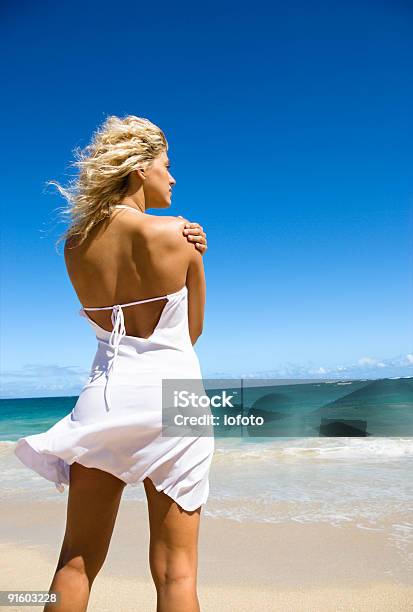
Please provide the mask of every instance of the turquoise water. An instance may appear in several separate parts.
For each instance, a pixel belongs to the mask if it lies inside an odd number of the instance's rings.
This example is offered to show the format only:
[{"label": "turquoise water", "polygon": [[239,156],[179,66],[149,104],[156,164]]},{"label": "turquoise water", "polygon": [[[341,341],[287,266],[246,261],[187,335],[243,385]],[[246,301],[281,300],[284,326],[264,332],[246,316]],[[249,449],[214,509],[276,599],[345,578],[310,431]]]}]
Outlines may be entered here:
[{"label": "turquoise water", "polygon": [[[244,388],[242,394],[243,415],[262,415],[266,423],[260,427],[219,427],[215,429],[215,437],[254,438],[254,442],[259,443],[272,438],[283,439],[302,437],[347,435],[352,437],[361,436],[400,437],[413,436],[413,378],[318,382]],[[21,436],[42,432],[70,412],[76,403],[77,396],[0,400],[0,440],[15,441]],[[212,414],[220,414],[220,409],[212,410]],[[351,435],[348,430],[353,423]],[[234,408],[234,414],[241,412]],[[208,389],[209,396],[214,391]]]},{"label": "turquoise water", "polygon": [[[249,425],[242,427],[227,426],[215,429],[215,436],[275,437],[350,436],[381,436],[386,437],[413,436],[413,378],[317,382],[260,387],[236,389],[239,407],[243,407],[242,415],[262,417],[265,425]],[[229,410],[225,408],[211,411],[216,415]],[[235,415],[240,410],[233,410]]]}]

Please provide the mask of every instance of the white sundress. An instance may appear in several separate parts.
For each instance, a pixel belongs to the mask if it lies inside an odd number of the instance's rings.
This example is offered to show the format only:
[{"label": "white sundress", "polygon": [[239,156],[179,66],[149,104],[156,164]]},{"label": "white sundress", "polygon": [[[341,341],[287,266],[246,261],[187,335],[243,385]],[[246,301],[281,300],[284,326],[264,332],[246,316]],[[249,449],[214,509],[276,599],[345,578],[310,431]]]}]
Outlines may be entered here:
[{"label": "white sundress", "polygon": [[[136,485],[149,477],[158,491],[163,491],[185,510],[193,511],[206,502],[209,494],[209,472],[214,450],[213,430],[209,429],[210,435],[162,437],[162,379],[202,379],[199,361],[190,339],[188,321],[187,287],[183,286],[179,291],[163,296],[99,308],[81,308],[79,314],[87,319],[95,332],[98,344],[89,376],[72,411],[45,432],[23,437],[17,441],[14,452],[25,465],[53,483],[60,492],[64,491],[64,484],[69,484],[70,466],[75,461],[86,467],[98,468],[115,476],[130,485]],[[152,334],[146,339],[126,334],[122,307],[161,299],[168,299]],[[112,309],[113,332],[106,331],[89,318],[85,310]],[[134,209],[125,205],[119,205],[114,208]]]}]

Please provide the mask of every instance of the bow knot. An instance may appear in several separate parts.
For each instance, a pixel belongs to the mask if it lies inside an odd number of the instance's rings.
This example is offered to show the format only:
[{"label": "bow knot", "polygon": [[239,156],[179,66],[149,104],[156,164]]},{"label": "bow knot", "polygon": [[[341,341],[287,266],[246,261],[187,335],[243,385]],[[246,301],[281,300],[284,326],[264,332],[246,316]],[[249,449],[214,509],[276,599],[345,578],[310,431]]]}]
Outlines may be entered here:
[{"label": "bow knot", "polygon": [[113,370],[114,364],[119,352],[119,346],[122,339],[126,334],[123,311],[121,305],[118,304],[113,306],[111,317],[113,328],[109,340],[109,344],[113,347],[114,351],[113,357],[107,372],[107,378],[105,388],[105,399],[108,412],[110,409],[110,403],[107,396],[109,377]]}]

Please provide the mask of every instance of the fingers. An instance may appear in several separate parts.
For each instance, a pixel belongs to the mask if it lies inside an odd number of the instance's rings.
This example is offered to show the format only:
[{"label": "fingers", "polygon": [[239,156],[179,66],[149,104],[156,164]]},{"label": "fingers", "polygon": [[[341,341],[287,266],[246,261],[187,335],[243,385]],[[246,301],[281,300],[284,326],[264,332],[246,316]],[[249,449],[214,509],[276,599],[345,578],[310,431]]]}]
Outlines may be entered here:
[{"label": "fingers", "polygon": [[203,254],[206,252],[207,248],[207,241],[205,233],[202,234],[204,235],[196,236],[189,236],[189,238],[192,238],[196,248]]},{"label": "fingers", "polygon": [[186,235],[187,240],[193,243],[194,244],[200,243],[201,244],[206,244],[207,240],[205,232],[199,233],[194,233],[196,232]]},{"label": "fingers", "polygon": [[195,222],[186,222],[183,231],[183,233],[189,242],[192,242],[199,251],[203,254],[207,251],[207,241],[206,234],[203,230],[203,227],[199,224]]},{"label": "fingers", "polygon": [[[206,252],[207,248],[207,241],[205,232],[200,233],[202,234],[191,234],[186,236],[188,241],[192,242],[199,251],[203,254]],[[194,229],[193,231],[199,231]]]},{"label": "fingers", "polygon": [[197,223],[195,222],[186,222],[185,225],[185,231],[189,229],[195,229],[199,228],[202,232],[203,231],[203,227]]},{"label": "fingers", "polygon": [[183,234],[190,240],[194,240],[199,238],[201,242],[205,239],[206,239],[206,234],[203,230],[203,227],[201,226],[197,223],[187,223],[184,229],[183,230]]},{"label": "fingers", "polygon": [[204,255],[208,248],[206,243],[204,244],[198,243],[198,241],[195,245],[197,249],[201,252],[202,255]]},{"label": "fingers", "polygon": [[206,233],[198,228],[191,228],[189,229],[184,229],[183,231],[184,235],[188,238],[196,237],[200,236],[201,237],[206,237]]}]

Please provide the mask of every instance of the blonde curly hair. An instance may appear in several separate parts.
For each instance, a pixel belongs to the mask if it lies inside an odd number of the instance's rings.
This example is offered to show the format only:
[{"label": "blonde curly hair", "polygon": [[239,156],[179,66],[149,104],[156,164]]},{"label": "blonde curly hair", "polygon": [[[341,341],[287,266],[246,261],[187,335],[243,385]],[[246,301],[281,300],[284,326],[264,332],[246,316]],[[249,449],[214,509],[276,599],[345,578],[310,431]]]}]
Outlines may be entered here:
[{"label": "blonde curly hair", "polygon": [[69,216],[70,226],[57,240],[56,245],[63,240],[77,237],[76,246],[83,242],[92,228],[101,221],[110,216],[113,206],[121,201],[127,191],[129,173],[138,168],[147,169],[158,155],[168,150],[168,143],[162,130],[146,118],[129,115],[122,118],[110,115],[94,133],[91,142],[82,150],[77,147],[74,151],[76,161],[71,164],[79,169],[79,176],[69,182],[68,187],[62,187],[57,181],[48,181],[47,185],[54,185],[68,202],[68,206],[61,209],[62,217]]}]

